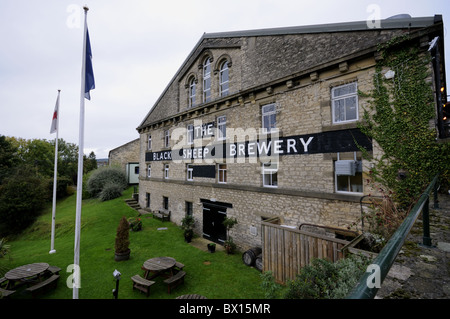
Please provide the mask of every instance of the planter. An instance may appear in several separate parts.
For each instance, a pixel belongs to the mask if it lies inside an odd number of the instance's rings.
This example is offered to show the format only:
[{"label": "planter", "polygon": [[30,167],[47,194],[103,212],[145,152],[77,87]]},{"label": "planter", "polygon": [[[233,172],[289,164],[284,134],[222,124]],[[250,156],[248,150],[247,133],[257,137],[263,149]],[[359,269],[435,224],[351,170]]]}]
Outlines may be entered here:
[{"label": "planter", "polygon": [[188,244],[189,243],[192,241],[192,237],[194,236],[190,235],[185,235],[184,238],[185,236],[185,240]]},{"label": "planter", "polygon": [[216,244],[209,243],[208,245],[207,243],[208,250],[210,253],[214,253],[216,248]]},{"label": "planter", "polygon": [[127,250],[129,251],[121,253],[115,252],[115,261],[121,261],[128,260],[130,256],[130,249]]}]

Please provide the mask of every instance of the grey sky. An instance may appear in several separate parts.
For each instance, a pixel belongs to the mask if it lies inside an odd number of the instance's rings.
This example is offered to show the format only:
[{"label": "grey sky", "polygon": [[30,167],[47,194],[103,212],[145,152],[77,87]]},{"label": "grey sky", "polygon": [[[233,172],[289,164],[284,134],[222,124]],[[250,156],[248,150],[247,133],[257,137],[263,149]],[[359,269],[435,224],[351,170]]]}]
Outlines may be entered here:
[{"label": "grey sky", "polygon": [[[407,13],[414,17],[431,16],[442,13],[446,30],[450,24],[450,4],[449,0],[415,1],[381,1],[343,0],[339,1],[259,0],[239,0],[217,1],[211,0],[167,1],[63,0],[0,0],[0,38],[2,43],[0,50],[0,134],[25,138],[55,139],[55,134],[49,134],[52,114],[57,96],[57,90],[61,88],[60,123],[59,137],[69,142],[78,144],[78,136],[81,75],[82,33],[84,20],[83,5],[89,6],[88,23],[91,42],[96,89],[91,92],[91,101],[86,100],[85,141],[85,154],[93,150],[99,159],[107,157],[109,151],[138,137],[137,128],[184,60],[204,33],[308,25],[366,20],[374,11],[367,11],[373,3],[379,8],[382,19],[401,13]],[[448,32],[445,31],[447,65],[450,65]]]}]

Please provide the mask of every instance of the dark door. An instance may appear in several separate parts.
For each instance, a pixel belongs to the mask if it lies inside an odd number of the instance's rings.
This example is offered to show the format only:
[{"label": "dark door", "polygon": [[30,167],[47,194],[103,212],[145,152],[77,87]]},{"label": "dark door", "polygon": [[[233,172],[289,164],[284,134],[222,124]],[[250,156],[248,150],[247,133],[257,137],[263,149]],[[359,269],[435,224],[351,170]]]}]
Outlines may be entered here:
[{"label": "dark door", "polygon": [[226,229],[223,223],[226,216],[226,207],[222,207],[213,205],[203,203],[203,237],[219,244],[223,244],[226,239]]}]

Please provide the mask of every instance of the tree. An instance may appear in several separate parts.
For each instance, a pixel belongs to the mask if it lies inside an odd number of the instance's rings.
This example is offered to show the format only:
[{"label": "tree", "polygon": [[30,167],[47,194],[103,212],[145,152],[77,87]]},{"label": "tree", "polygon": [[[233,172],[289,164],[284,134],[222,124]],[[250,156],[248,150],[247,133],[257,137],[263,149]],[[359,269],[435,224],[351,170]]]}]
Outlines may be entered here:
[{"label": "tree", "polygon": [[47,190],[45,182],[39,174],[37,174],[35,168],[26,165],[22,165],[14,169],[10,176],[4,179],[3,183],[0,187],[0,237],[11,234],[15,234],[21,231],[32,223],[38,215],[41,210],[44,206],[45,202],[49,200],[49,194]]},{"label": "tree", "polygon": [[3,178],[7,176],[12,168],[16,163],[17,159],[16,155],[17,149],[5,136],[1,135],[0,136],[0,185],[1,185]]}]

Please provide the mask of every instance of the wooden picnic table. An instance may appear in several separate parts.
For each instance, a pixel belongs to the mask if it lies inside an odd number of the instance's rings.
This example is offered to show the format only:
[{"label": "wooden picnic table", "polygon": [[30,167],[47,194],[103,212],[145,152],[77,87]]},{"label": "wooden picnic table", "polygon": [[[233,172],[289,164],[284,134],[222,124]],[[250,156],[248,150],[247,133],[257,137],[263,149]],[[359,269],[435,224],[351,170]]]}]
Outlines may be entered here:
[{"label": "wooden picnic table", "polygon": [[42,274],[46,272],[50,265],[46,263],[33,263],[31,264],[24,265],[13,269],[7,272],[4,277],[8,280],[8,284],[7,289],[13,288],[16,282],[24,280],[31,277],[37,277],[38,280]]},{"label": "wooden picnic table", "polygon": [[[170,272],[169,277],[173,275],[172,270],[176,263],[175,259],[171,257],[157,257],[146,260],[143,265],[143,269],[146,271],[145,274],[145,278],[147,279],[151,279],[156,277],[167,272]],[[150,277],[148,276],[151,271],[154,274]]]}]

